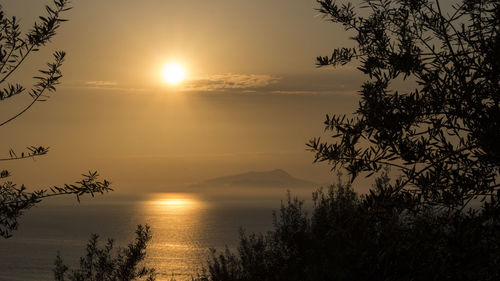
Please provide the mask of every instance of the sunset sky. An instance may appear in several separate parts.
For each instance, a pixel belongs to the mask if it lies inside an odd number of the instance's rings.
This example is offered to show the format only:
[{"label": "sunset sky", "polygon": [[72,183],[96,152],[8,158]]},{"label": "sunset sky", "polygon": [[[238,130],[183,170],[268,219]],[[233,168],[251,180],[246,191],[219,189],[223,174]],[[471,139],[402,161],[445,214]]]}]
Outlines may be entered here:
[{"label": "sunset sky", "polygon": [[[65,15],[67,19],[52,42],[28,60],[10,82],[20,82],[28,88],[37,69],[41,68],[55,50],[65,50],[68,54],[63,69],[62,84],[47,102],[38,104],[19,119],[3,127],[0,145],[6,155],[9,148],[20,150],[29,145],[44,145],[52,148],[49,154],[35,161],[27,160],[9,164],[14,175],[13,181],[39,186],[75,181],[84,171],[97,170],[120,191],[169,191],[209,178],[243,172],[283,169],[297,177],[320,183],[331,181],[335,176],[326,165],[312,164],[314,154],[306,150],[305,143],[311,138],[322,134],[325,113],[352,113],[359,97],[356,93],[362,80],[354,66],[316,69],[315,56],[329,54],[334,47],[349,46],[348,33],[321,18],[315,10],[316,5],[314,0],[219,0],[207,1],[161,0],[82,0],[73,2],[74,8]],[[6,14],[18,16],[25,30],[31,27],[37,16],[43,14],[45,1],[29,0],[7,0],[2,2]],[[168,62],[175,62],[185,67],[187,79],[176,85],[166,84],[162,76],[162,69]],[[0,116],[4,119],[30,101],[28,95],[2,103]]]}]

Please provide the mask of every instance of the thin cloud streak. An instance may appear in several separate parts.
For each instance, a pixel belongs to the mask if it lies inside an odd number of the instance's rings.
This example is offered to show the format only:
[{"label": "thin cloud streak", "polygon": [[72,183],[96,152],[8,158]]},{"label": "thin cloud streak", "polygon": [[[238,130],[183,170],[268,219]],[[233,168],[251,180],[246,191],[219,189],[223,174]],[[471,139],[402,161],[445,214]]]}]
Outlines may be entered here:
[{"label": "thin cloud streak", "polygon": [[353,90],[338,90],[335,89],[331,90],[274,90],[269,93],[283,95],[336,95],[355,95],[357,92]]},{"label": "thin cloud streak", "polygon": [[214,91],[236,89],[245,90],[246,93],[250,89],[255,89],[264,88],[276,83],[282,79],[280,77],[276,76],[261,74],[235,74],[230,73],[226,74],[222,74],[196,79],[186,81],[183,90],[188,91]]},{"label": "thin cloud streak", "polygon": [[258,157],[262,158],[263,157],[299,155],[303,155],[309,153],[304,151],[286,150],[281,151],[271,152],[239,152],[217,153],[198,153],[176,154],[131,154],[116,156],[111,158],[122,159],[193,159],[210,158],[208,159],[217,158],[239,158]]},{"label": "thin cloud streak", "polygon": [[314,79],[308,77],[281,75],[253,74],[242,74],[226,73],[197,78],[188,79],[176,86],[168,87],[162,83],[147,86],[129,85],[110,80],[73,81],[73,85],[66,83],[65,88],[80,88],[92,90],[113,91],[121,91],[129,93],[138,92],[146,92],[156,93],[164,90],[204,94],[203,93],[237,94],[254,95],[284,95],[297,96],[302,95],[306,96],[331,95],[353,96],[358,92],[357,88],[352,86],[350,81],[338,81],[343,77],[337,77],[329,75]]},{"label": "thin cloud streak", "polygon": [[114,86],[118,85],[118,83],[114,81],[88,81],[84,84],[93,87],[101,87]]}]

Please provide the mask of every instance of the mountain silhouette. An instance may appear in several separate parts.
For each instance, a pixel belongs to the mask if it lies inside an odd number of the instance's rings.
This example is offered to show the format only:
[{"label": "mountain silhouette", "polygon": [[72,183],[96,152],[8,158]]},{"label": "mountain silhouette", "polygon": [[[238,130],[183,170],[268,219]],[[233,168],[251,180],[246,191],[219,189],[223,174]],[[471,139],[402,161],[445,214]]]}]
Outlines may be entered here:
[{"label": "mountain silhouette", "polygon": [[209,179],[200,183],[191,185],[192,188],[222,188],[226,187],[249,188],[289,188],[287,189],[296,188],[305,188],[316,187],[315,183],[309,181],[296,178],[292,176],[284,170],[277,169],[271,171],[255,172],[255,171],[233,175]]}]

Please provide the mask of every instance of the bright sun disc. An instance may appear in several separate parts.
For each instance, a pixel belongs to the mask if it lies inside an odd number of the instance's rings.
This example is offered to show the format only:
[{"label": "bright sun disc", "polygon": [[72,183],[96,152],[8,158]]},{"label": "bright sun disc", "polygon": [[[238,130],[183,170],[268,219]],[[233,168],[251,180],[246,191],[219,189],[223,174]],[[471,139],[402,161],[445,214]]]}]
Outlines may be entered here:
[{"label": "bright sun disc", "polygon": [[177,63],[172,63],[168,64],[164,67],[162,72],[164,80],[168,83],[171,84],[177,84],[181,82],[185,79],[186,76],[186,72],[183,66]]}]

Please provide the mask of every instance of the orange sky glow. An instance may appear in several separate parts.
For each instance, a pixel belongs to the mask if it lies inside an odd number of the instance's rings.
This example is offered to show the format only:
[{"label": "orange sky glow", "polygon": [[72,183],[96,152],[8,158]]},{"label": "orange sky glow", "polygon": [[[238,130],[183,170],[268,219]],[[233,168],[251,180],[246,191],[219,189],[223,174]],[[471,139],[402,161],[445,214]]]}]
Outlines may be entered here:
[{"label": "orange sky glow", "polygon": [[[53,50],[65,50],[68,54],[63,69],[62,84],[47,102],[38,104],[23,117],[4,127],[0,147],[20,149],[32,145],[47,145],[51,150],[48,155],[37,160],[10,164],[16,180],[29,184],[55,184],[76,180],[84,171],[97,170],[123,192],[177,190],[194,182],[212,177],[255,170],[283,169],[298,177],[317,182],[327,182],[334,178],[327,165],[312,164],[314,155],[306,150],[305,144],[310,138],[321,135],[325,113],[352,113],[357,103],[357,90],[362,77],[357,76],[355,67],[317,69],[315,65],[316,56],[329,54],[334,47],[349,44],[348,35],[317,15],[314,1],[293,0],[257,1],[218,0],[214,1],[159,1],[86,0],[73,2],[74,7],[66,16],[69,21],[63,24],[52,43],[30,58],[12,80],[29,86],[37,68],[43,67]],[[33,0],[20,1],[6,0],[2,4],[6,13],[17,16],[26,30],[43,9],[44,2]],[[2,104],[2,118],[21,107],[30,97],[20,97]],[[178,69],[166,75],[165,65],[175,61],[184,68],[184,74]]]}]

